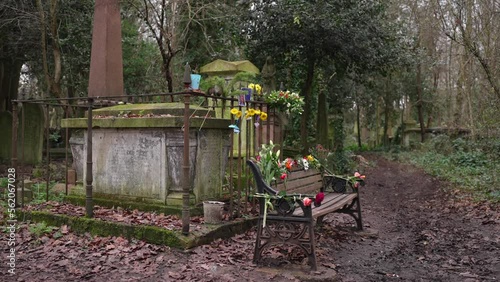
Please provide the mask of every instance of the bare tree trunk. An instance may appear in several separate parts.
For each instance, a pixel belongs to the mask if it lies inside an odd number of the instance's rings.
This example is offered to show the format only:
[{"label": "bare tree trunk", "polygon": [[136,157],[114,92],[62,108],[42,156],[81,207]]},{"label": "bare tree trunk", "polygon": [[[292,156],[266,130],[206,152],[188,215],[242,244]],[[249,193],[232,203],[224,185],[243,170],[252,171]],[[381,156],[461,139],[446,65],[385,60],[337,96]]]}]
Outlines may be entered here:
[{"label": "bare tree trunk", "polygon": [[[41,0],[36,0],[39,15],[41,38],[42,61],[47,90],[47,96],[52,96],[58,98],[62,98],[61,82],[62,74],[62,70],[61,53],[58,35],[57,6],[58,0],[50,0],[49,7],[49,26],[46,19],[44,8]],[[48,61],[48,53],[47,46],[49,41],[47,37],[50,38],[50,44],[52,48],[53,61],[54,65],[53,73],[49,70]],[[49,36],[47,36],[47,24],[50,31]]]},{"label": "bare tree trunk", "polygon": [[416,79],[416,87],[417,97],[418,101],[416,106],[418,111],[418,117],[420,125],[421,135],[421,142],[425,142],[425,127],[423,113],[423,100],[421,72],[421,66],[420,62],[417,66]]},{"label": "bare tree trunk", "polygon": [[[178,19],[179,0],[173,1],[162,0],[158,6],[154,1],[148,0],[143,0],[143,8],[136,7],[136,9],[140,14],[145,23],[155,40],[159,49],[162,59],[162,69],[167,86],[168,92],[173,92],[174,87],[173,84],[172,60],[179,51],[177,47],[177,32],[176,28]],[[171,96],[171,101],[173,101],[173,96]]]},{"label": "bare tree trunk", "polygon": [[311,113],[311,104],[312,88],[313,84],[315,63],[314,59],[310,58],[308,63],[306,79],[304,85],[302,89],[302,94],[304,97],[305,107],[304,105],[304,110],[301,121],[301,138],[302,152],[300,153],[307,154],[309,147],[308,140],[308,132],[307,128]]},{"label": "bare tree trunk", "polygon": [[[475,134],[473,112],[473,108],[471,99],[472,91],[472,82],[475,76],[473,70],[473,64],[472,60],[467,52],[464,52],[464,71],[465,71],[464,75],[465,81],[464,79],[465,85],[465,96],[467,99],[467,104],[469,120],[468,124],[471,131],[472,137],[475,138]],[[465,31],[468,38],[472,37],[472,28],[473,24],[472,13],[472,1],[468,0],[467,3],[467,25]]]},{"label": "bare tree trunk", "polygon": [[324,92],[321,92],[318,97],[318,105],[317,124],[316,129],[317,127],[316,143],[323,145],[326,149],[328,146],[328,139],[329,135],[328,132],[327,101],[326,96]]},{"label": "bare tree trunk", "polygon": [[356,115],[357,133],[357,139],[358,147],[361,151],[362,145],[361,138],[361,134],[360,117],[360,107],[358,102],[356,105]]},{"label": "bare tree trunk", "polygon": [[392,105],[390,99],[390,91],[389,82],[390,78],[388,76],[386,79],[384,95],[383,99],[384,105],[384,117],[383,134],[382,141],[384,146],[389,146],[388,127],[389,129],[390,120],[389,122]]}]

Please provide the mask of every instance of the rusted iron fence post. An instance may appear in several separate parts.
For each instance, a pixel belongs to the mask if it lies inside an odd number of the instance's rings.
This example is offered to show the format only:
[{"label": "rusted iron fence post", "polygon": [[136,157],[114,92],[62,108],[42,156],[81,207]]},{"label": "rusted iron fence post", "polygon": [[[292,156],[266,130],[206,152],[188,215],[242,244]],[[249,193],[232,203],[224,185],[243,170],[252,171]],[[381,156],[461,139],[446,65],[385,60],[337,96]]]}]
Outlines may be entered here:
[{"label": "rusted iron fence post", "polygon": [[92,122],[93,116],[92,118],[93,112],[92,114],[93,102],[94,101],[92,98],[88,98],[88,107],[87,130],[87,149],[86,160],[86,216],[93,219],[93,199],[92,190],[93,174],[92,151]]},{"label": "rusted iron fence post", "polygon": [[183,126],[184,134],[184,141],[183,164],[183,193],[182,197],[183,201],[182,210],[182,232],[185,236],[189,234],[190,216],[190,206],[189,202],[190,194],[190,186],[189,175],[190,169],[189,152],[189,126],[190,128],[189,119],[190,115],[189,111],[190,107],[190,95],[186,94],[184,97],[184,128]]},{"label": "rusted iron fence post", "polygon": [[[23,168],[24,166],[25,154],[25,150],[24,146],[25,142],[25,107],[23,107],[23,103],[22,102],[18,104],[20,104],[21,112],[21,143],[20,141],[21,147],[21,154],[20,167]],[[24,180],[24,173],[21,171],[22,169],[18,172],[18,174],[21,178],[20,182],[21,184],[21,206],[23,209],[24,205],[24,197],[25,193]],[[19,179],[18,182],[19,184]]]},{"label": "rusted iron fence post", "polygon": [[[17,199],[17,182],[18,177],[19,173],[17,165],[17,145],[18,127],[18,123],[17,102],[13,102],[12,107],[12,119],[13,123],[12,130],[12,148],[11,165],[14,170],[16,177],[14,177],[14,186],[16,189],[14,189],[14,199]],[[19,206],[16,200],[15,202],[15,206],[17,207]]]},{"label": "rusted iron fence post", "polygon": [[47,103],[45,106],[45,127],[46,147],[46,169],[45,173],[46,177],[46,201],[49,201],[49,194],[50,174],[50,129],[49,131],[50,123],[50,119],[49,115],[50,115],[49,109],[49,105]]}]

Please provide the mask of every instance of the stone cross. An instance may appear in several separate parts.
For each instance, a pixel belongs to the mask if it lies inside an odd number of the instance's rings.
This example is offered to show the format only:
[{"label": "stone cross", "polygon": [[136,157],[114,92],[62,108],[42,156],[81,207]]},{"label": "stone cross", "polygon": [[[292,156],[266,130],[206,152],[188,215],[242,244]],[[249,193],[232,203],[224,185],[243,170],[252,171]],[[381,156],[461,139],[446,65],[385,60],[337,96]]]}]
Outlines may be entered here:
[{"label": "stone cross", "polygon": [[90,72],[88,92],[88,97],[119,96],[124,96],[122,55],[121,36],[121,24],[119,0],[96,0],[95,4],[93,25],[92,42]]}]

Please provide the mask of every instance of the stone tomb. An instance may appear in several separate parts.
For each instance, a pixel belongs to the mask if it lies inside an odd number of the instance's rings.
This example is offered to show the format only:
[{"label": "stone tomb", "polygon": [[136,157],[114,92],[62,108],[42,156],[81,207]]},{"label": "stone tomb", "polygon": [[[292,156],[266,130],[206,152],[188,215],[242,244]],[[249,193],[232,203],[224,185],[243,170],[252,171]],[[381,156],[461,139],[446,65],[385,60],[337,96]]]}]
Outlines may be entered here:
[{"label": "stone tomb", "polygon": [[[162,103],[160,104],[147,104],[121,105],[94,110],[92,141],[93,151],[93,184],[95,197],[108,197],[173,205],[182,205],[183,178],[182,173],[184,143],[182,127],[183,123],[184,103]],[[211,118],[213,112],[203,108],[191,106],[189,143],[190,149],[190,171],[191,203],[199,203],[203,200],[220,199],[230,145],[230,120]],[[73,157],[77,167],[83,167],[83,184],[85,184],[87,145],[83,141],[87,140],[87,118],[62,120],[62,127],[83,129],[83,139],[79,138],[72,145]],[[121,117],[127,114],[137,114],[143,117]]]}]

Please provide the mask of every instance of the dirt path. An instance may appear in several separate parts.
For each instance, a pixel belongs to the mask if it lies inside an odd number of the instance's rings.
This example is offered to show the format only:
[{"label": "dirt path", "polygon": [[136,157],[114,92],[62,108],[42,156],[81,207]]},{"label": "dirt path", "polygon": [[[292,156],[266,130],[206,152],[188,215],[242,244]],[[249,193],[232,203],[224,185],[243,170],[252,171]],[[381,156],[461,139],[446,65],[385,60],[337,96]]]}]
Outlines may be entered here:
[{"label": "dirt path", "polygon": [[447,196],[441,188],[445,188],[443,183],[410,166],[398,164],[375,156],[368,157],[376,163],[375,167],[369,169],[366,173],[370,177],[369,184],[362,194],[365,224],[378,231],[378,240],[357,239],[352,243],[342,242],[339,249],[334,254],[335,260],[340,266],[338,270],[342,281],[385,281],[400,279],[406,281],[494,281],[500,279],[500,220],[498,209],[482,204],[473,204],[466,199],[458,201]]},{"label": "dirt path", "polygon": [[51,234],[36,238],[25,227],[18,231],[18,244],[16,267],[16,275],[7,279],[7,266],[4,262],[8,250],[6,233],[1,234],[2,263],[0,267],[0,281],[226,281],[417,281],[495,281],[500,279],[500,219],[498,208],[483,204],[473,204],[466,199],[458,201],[442,192],[442,183],[409,166],[389,161],[375,155],[370,155],[366,157],[376,165],[366,170],[367,184],[361,192],[364,220],[367,232],[354,232],[351,228],[353,222],[350,218],[337,215],[325,217],[326,224],[317,232],[318,271],[310,274],[303,257],[281,251],[281,264],[266,266],[251,264],[255,231],[250,231],[227,240],[222,240],[184,252],[135,241],[130,242],[122,238],[105,238],[76,235],[64,228],[54,230]]}]

